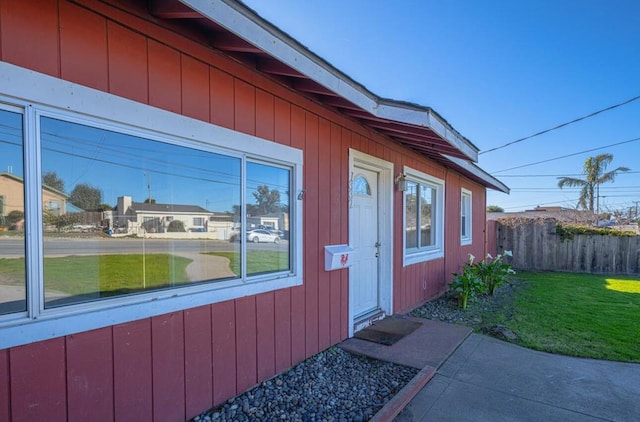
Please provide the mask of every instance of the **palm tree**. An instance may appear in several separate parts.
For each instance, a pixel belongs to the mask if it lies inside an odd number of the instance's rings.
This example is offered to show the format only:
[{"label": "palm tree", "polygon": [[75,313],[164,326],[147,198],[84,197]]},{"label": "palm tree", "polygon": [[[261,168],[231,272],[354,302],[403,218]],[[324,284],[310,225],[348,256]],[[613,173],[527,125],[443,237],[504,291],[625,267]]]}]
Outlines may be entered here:
[{"label": "palm tree", "polygon": [[587,158],[584,164],[583,169],[584,179],[568,177],[563,177],[559,178],[558,187],[562,189],[564,186],[582,188],[578,203],[578,207],[594,212],[594,201],[597,197],[598,203],[596,208],[599,213],[599,186],[604,183],[609,182],[613,182],[617,173],[631,170],[626,167],[618,167],[612,171],[605,172],[608,165],[613,161],[613,154],[601,154],[594,157]]}]

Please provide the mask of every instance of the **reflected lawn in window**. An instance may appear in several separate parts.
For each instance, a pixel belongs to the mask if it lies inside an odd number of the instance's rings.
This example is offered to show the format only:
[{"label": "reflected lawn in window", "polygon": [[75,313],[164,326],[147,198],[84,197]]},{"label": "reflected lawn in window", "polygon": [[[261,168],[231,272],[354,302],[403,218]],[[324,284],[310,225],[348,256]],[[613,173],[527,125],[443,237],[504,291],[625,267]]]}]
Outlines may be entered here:
[{"label": "reflected lawn in window", "polygon": [[[100,298],[116,296],[165,288],[188,283],[186,268],[192,260],[186,258],[167,254],[149,254],[145,256],[134,254],[122,255],[76,256],[53,258],[45,258],[44,262],[46,307],[50,307],[93,300]],[[167,280],[167,274],[172,274],[171,280]]]},{"label": "reflected lawn in window", "polygon": [[[255,250],[253,251],[248,251],[247,272],[251,275],[256,275],[276,272],[289,271],[289,256],[287,252],[277,251]],[[235,274],[239,276],[241,272],[240,265],[239,255],[229,252],[211,252],[207,254],[223,257],[229,260],[231,271]]]},{"label": "reflected lawn in window", "polygon": [[25,266],[25,262],[24,258],[0,258],[0,293],[0,315],[15,312],[22,312],[26,310]]}]

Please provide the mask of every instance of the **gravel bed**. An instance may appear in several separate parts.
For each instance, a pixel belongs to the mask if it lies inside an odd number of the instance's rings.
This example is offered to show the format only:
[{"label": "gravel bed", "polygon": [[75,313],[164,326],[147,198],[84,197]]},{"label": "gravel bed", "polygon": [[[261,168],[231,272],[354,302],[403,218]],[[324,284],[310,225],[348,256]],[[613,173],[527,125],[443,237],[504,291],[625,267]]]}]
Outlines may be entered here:
[{"label": "gravel bed", "polygon": [[195,422],[210,421],[351,421],[357,422],[368,421],[378,411],[419,372],[417,369],[381,361],[350,353],[335,346],[315,355],[284,373],[265,381],[252,389],[194,418]]},{"label": "gravel bed", "polygon": [[494,319],[484,320],[488,317],[494,317],[498,312],[502,318],[508,319],[514,314],[513,301],[516,293],[525,287],[527,282],[523,280],[515,279],[511,279],[509,283],[502,286],[496,290],[494,296],[482,295],[477,297],[469,302],[466,310],[459,309],[457,298],[449,293],[430,301],[412,311],[411,316],[468,326],[477,331],[483,331],[496,322]]}]

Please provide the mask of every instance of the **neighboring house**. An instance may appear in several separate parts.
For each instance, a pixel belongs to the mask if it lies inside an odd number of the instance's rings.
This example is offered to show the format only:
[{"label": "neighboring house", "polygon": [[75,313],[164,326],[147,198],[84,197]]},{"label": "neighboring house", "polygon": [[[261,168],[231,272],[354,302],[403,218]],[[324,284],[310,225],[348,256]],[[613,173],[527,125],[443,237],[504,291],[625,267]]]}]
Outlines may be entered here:
[{"label": "neighboring house", "polygon": [[264,215],[253,217],[251,216],[247,217],[247,223],[249,229],[256,228],[263,228],[276,230],[280,230],[289,231],[289,217],[288,213],[282,212],[276,212],[274,213],[269,213]]},{"label": "neighboring house", "polygon": [[[13,211],[19,211],[24,212],[24,181],[22,177],[6,172],[0,173],[0,218],[5,217]],[[67,195],[64,193],[44,185],[42,191],[42,205],[44,210],[58,216],[67,213]]]},{"label": "neighboring house", "polygon": [[[431,108],[378,97],[241,4],[230,0],[15,1],[4,1],[0,10],[0,120],[17,132],[10,154],[25,156],[26,188],[27,242],[16,244],[28,258],[21,309],[0,314],[0,420],[185,420],[353,335],[355,331],[383,315],[406,312],[441,293],[469,255],[484,256],[486,188],[509,192],[507,187],[475,165],[479,150]],[[210,246],[225,247],[239,259],[235,272],[198,280],[209,268],[203,267],[184,285],[171,260],[163,289],[147,285],[144,277],[136,286],[113,289],[99,279],[99,260],[88,261],[87,284],[104,293],[65,297],[63,302],[52,300],[62,284],[53,282],[43,258],[55,259],[62,251],[54,249],[63,242],[43,243],[38,214],[42,195],[36,195],[39,165],[50,171],[63,168],[72,182],[93,185],[109,198],[146,187],[162,203],[204,204],[211,217],[246,208],[257,185],[277,192],[289,235],[286,243],[250,245],[246,242],[169,241],[169,250],[184,248],[204,266]],[[355,252],[347,261],[351,267],[325,271],[324,246],[349,245]],[[143,245],[140,253],[160,242],[143,242],[139,239],[104,239],[87,243],[86,254],[99,255],[103,245]],[[259,259],[267,248],[277,258],[265,263]],[[241,215],[239,228],[246,232],[250,217]],[[0,156],[5,156],[6,144],[0,143]]]},{"label": "neighboring house", "polygon": [[214,214],[199,206],[191,205],[147,203],[133,202],[131,196],[122,196],[118,198],[116,207],[112,212],[114,224],[118,227],[122,227],[127,229],[127,233],[165,233],[169,232],[171,223],[175,221],[180,221],[182,227],[187,232],[209,232],[209,220]]}]

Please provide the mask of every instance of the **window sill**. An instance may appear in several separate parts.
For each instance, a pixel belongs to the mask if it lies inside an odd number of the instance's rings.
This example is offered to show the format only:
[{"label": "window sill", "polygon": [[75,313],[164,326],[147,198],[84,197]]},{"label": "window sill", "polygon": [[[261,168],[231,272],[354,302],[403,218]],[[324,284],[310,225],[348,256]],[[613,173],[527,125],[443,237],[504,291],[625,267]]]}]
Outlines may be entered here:
[{"label": "window sill", "polygon": [[404,267],[415,264],[429,261],[439,259],[444,257],[444,251],[440,249],[436,249],[438,250],[433,250],[417,252],[409,254],[405,254],[403,260],[403,265]]}]

